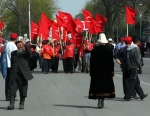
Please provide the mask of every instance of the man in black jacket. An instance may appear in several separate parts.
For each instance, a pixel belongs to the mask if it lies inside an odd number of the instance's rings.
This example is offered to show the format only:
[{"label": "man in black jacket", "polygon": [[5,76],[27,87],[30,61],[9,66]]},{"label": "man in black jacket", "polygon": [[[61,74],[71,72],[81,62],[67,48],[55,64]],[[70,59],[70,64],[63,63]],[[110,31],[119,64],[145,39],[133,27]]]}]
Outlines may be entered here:
[{"label": "man in black jacket", "polygon": [[20,39],[22,40],[16,42],[16,47],[17,45],[18,50],[13,51],[11,54],[11,63],[10,78],[11,94],[10,105],[6,108],[9,110],[14,110],[14,106],[16,94],[16,93],[19,88],[20,98],[20,103],[19,107],[20,109],[24,109],[25,96],[26,97],[27,97],[28,81],[29,80],[33,79],[33,77],[30,71],[28,64],[28,60],[31,55],[31,52],[29,46],[24,43],[26,43],[24,39]]}]

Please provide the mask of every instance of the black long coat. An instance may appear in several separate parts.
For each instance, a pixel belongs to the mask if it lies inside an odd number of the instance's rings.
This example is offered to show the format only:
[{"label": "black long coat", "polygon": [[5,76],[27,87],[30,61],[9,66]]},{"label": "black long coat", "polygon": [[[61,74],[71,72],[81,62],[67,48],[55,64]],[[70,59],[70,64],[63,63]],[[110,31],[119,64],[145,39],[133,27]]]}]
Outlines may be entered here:
[{"label": "black long coat", "polygon": [[114,84],[112,76],[112,72],[114,72],[114,68],[113,55],[111,49],[106,46],[102,45],[99,46],[94,48],[91,53],[90,66],[90,72],[91,80],[89,94],[89,99],[93,99],[110,98],[114,98],[115,96],[115,91]]},{"label": "black long coat", "polygon": [[15,79],[19,71],[20,72],[21,72],[26,80],[30,80],[34,78],[33,77],[30,71],[28,63],[28,60],[31,55],[32,54],[28,45],[24,45],[25,48],[20,56],[17,55],[17,50],[12,52],[11,55],[11,65],[10,78],[10,82],[13,82]]}]

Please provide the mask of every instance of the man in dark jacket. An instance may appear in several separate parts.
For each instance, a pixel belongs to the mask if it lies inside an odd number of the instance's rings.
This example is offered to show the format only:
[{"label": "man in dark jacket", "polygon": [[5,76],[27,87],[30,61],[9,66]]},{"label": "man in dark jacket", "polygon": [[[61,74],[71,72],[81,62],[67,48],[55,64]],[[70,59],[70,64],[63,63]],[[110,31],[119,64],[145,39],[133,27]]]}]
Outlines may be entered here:
[{"label": "man in dark jacket", "polygon": [[29,46],[24,43],[26,43],[24,39],[20,39],[22,40],[16,42],[16,47],[17,45],[18,50],[13,51],[11,54],[11,61],[10,78],[11,94],[10,105],[6,108],[9,110],[14,110],[14,106],[16,94],[16,93],[19,88],[20,96],[20,103],[19,107],[20,109],[24,109],[25,96],[26,97],[27,97],[28,81],[29,80],[33,79],[33,77],[30,71],[28,64],[28,59],[31,55],[31,52]]},{"label": "man in dark jacket", "polygon": [[[128,74],[129,76],[126,88],[126,90],[124,98],[125,101],[130,101],[131,99],[132,94],[134,90],[135,89],[138,94],[139,95],[141,100],[144,100],[148,95],[149,94],[144,94],[144,93],[140,85],[140,80],[139,82],[138,74],[142,74],[141,56],[141,54],[139,48],[136,44],[130,44],[132,45],[128,46],[127,51],[127,64]],[[134,39],[134,43],[135,43],[139,42],[140,44],[140,40],[136,40],[136,42]],[[131,37],[126,37],[127,40],[125,41],[128,41]]]},{"label": "man in dark jacket", "polygon": [[[129,40],[125,39],[126,41],[125,40],[126,46],[118,50],[114,55],[114,57],[116,61],[120,66],[121,69],[123,73],[123,91],[125,95],[126,91],[127,81],[129,77],[128,73],[127,64],[126,66],[127,62],[127,49],[129,45],[130,47],[132,40],[132,38],[128,39]],[[133,91],[132,96],[134,99],[139,99],[136,95],[136,93],[137,92]]]}]

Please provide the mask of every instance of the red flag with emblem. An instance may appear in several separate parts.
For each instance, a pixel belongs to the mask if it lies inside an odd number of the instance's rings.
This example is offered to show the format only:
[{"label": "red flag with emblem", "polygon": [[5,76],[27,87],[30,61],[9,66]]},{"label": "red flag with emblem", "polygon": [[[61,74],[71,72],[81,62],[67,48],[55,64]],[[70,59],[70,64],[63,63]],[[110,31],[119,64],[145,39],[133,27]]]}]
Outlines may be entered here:
[{"label": "red flag with emblem", "polygon": [[59,31],[57,23],[53,22],[52,27],[52,38],[58,41],[60,40],[59,33]]},{"label": "red flag with emblem", "polygon": [[97,23],[98,31],[99,32],[103,32],[103,29],[105,24],[107,20],[105,17],[99,14],[96,14],[96,18],[95,19]]},{"label": "red flag with emblem", "polygon": [[62,19],[63,23],[63,27],[67,28],[68,20],[67,14],[61,11],[58,11],[58,14],[61,19]]},{"label": "red flag with emblem", "polygon": [[72,33],[72,39],[74,44],[76,45],[80,45],[82,42],[83,35],[79,33]]},{"label": "red flag with emblem", "polygon": [[80,19],[78,18],[75,20],[76,24],[76,31],[79,33],[83,31],[84,27],[84,26]]},{"label": "red flag with emblem", "polygon": [[63,27],[64,27],[64,24],[62,19],[57,15],[56,16],[58,26]]},{"label": "red flag with emblem", "polygon": [[31,37],[32,39],[36,39],[38,37],[39,27],[35,22],[31,22]]},{"label": "red flag with emblem", "polygon": [[65,12],[59,11],[58,12],[59,16],[63,21],[64,24],[63,25],[66,29],[67,27],[67,31],[68,33],[75,32],[76,24],[71,14]]},{"label": "red flag with emblem", "polygon": [[85,27],[88,28],[92,27],[91,26],[92,20],[92,15],[89,11],[85,10],[82,10],[85,23]]}]

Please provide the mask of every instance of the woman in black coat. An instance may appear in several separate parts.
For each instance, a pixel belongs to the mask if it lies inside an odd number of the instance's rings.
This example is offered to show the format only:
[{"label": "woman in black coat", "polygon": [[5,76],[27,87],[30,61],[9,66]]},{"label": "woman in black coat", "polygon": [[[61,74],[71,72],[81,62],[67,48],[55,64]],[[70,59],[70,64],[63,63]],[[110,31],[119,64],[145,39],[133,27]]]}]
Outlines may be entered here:
[{"label": "woman in black coat", "polygon": [[115,96],[115,91],[113,79],[114,73],[114,68],[113,55],[111,49],[104,45],[108,42],[104,34],[102,34],[104,33],[100,34],[100,39],[98,40],[100,43],[100,45],[94,48],[91,53],[90,66],[90,72],[91,80],[89,94],[89,99],[98,99],[98,106],[99,108],[103,108],[104,106],[104,98],[114,98]]}]

